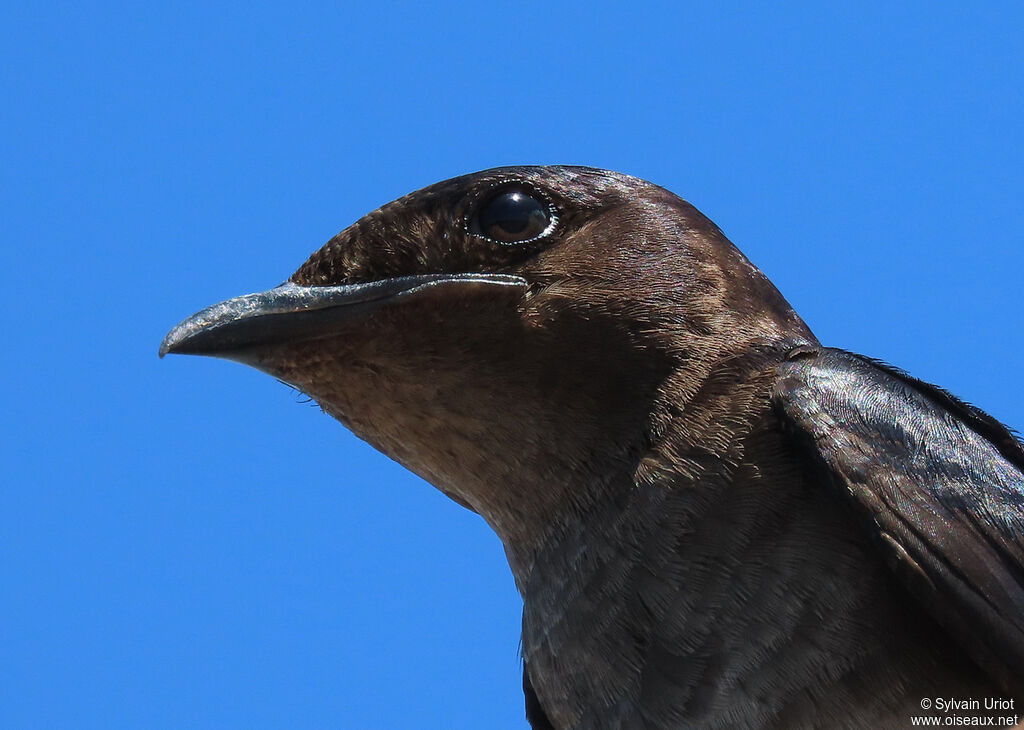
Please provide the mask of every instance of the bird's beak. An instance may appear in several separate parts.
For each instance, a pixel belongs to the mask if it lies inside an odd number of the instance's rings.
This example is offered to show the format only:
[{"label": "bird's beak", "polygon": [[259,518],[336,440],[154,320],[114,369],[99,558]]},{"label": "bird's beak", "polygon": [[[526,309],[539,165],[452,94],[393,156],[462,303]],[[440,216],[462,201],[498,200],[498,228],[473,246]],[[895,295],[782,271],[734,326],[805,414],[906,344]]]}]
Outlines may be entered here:
[{"label": "bird's beak", "polygon": [[304,287],[289,282],[264,292],[236,297],[211,306],[182,321],[167,334],[158,350],[161,358],[167,353],[208,355],[233,359],[250,348],[327,336],[337,324],[368,313],[396,300],[405,300],[425,295],[440,288],[525,287],[527,281],[517,276],[498,274],[429,274],[388,279],[366,283],[331,286]]}]

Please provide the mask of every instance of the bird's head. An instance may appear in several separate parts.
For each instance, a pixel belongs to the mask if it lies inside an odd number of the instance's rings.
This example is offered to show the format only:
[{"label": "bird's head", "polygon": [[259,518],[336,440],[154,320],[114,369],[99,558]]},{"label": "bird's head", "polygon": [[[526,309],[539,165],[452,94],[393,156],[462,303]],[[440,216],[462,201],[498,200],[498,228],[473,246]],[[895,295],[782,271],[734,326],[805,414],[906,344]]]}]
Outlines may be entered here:
[{"label": "bird's head", "polygon": [[241,361],[298,387],[365,440],[485,517],[512,553],[538,543],[561,515],[578,514],[605,488],[635,475],[666,425],[722,366],[743,351],[814,338],[772,285],[692,206],[659,186],[625,175],[587,167],[504,167],[464,176],[422,189],[371,212],[327,242],[283,286],[219,303],[182,322],[167,335],[160,353],[204,354]]}]

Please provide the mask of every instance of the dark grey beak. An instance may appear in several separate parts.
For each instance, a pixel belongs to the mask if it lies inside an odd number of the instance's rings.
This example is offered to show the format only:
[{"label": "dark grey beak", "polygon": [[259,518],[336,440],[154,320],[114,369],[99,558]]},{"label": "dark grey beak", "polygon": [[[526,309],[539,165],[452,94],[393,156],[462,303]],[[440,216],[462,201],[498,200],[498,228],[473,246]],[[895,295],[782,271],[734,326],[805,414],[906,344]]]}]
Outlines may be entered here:
[{"label": "dark grey beak", "polygon": [[161,358],[167,353],[204,355],[231,358],[234,354],[252,347],[321,337],[331,334],[333,325],[367,313],[396,300],[423,295],[440,287],[526,287],[526,281],[518,276],[498,274],[432,274],[396,278],[366,283],[334,286],[306,287],[288,283],[264,292],[237,297],[211,306],[182,321],[167,334],[158,350]]}]

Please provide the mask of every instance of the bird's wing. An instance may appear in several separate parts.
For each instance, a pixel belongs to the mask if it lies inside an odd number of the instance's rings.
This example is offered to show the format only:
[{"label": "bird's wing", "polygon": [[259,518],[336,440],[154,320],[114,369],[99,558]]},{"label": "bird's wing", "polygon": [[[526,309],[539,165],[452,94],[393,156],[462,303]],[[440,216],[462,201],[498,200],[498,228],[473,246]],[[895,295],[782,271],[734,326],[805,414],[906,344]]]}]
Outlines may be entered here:
[{"label": "bird's wing", "polygon": [[825,481],[851,499],[896,575],[965,649],[1007,688],[1024,688],[1024,447],[1007,428],[988,415],[941,390],[880,363],[837,349],[797,351],[780,368],[772,403],[782,419],[793,430],[795,443],[830,477]]},{"label": "bird's wing", "polygon": [[525,701],[526,718],[533,730],[555,730],[547,716],[533,688],[528,669],[528,665],[524,663],[523,682]]}]

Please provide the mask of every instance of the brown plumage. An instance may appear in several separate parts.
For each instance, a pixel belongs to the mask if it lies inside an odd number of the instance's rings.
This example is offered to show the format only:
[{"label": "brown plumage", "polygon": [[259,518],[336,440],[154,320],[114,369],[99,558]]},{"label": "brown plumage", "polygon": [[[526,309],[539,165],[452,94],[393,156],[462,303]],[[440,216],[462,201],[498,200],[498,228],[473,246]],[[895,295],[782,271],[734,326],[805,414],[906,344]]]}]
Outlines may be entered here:
[{"label": "brown plumage", "polygon": [[168,335],[161,352],[212,354],[248,363],[302,389],[354,432],[484,518],[502,539],[524,604],[523,641],[527,711],[534,728],[905,727],[924,697],[1024,696],[1024,480],[1022,447],[1001,425],[940,391],[862,358],[822,347],[769,281],[698,211],[666,190],[628,176],[588,168],[524,167],[491,170],[437,184],[388,204],[339,234],[308,260],[283,288],[222,303],[185,321]]}]

